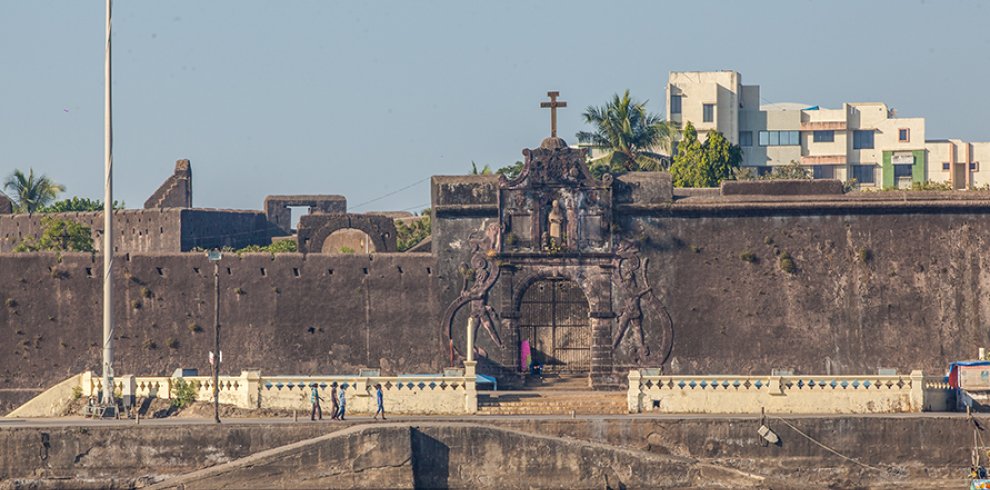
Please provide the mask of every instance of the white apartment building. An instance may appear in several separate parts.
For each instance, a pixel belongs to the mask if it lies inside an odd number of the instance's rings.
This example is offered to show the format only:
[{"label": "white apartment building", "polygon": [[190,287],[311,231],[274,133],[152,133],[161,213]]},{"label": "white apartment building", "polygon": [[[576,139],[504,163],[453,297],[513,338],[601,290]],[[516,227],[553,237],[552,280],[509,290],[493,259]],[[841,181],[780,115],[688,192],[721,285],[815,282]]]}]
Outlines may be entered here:
[{"label": "white apartment building", "polygon": [[744,167],[751,167],[762,175],[776,166],[796,162],[809,168],[815,178],[855,179],[862,187],[909,187],[916,182],[951,182],[956,189],[978,187],[990,183],[990,168],[985,175],[980,174],[979,162],[981,158],[990,163],[990,143],[969,143],[953,140],[925,141],[925,118],[901,118],[883,102],[845,103],[839,109],[824,109],[804,104],[761,104],[760,87],[756,85],[743,85],[741,75],[733,70],[712,72],[671,72],[666,87],[667,113],[669,120],[682,126],[691,121],[703,141],[709,131],[720,131],[728,140],[742,148]]}]

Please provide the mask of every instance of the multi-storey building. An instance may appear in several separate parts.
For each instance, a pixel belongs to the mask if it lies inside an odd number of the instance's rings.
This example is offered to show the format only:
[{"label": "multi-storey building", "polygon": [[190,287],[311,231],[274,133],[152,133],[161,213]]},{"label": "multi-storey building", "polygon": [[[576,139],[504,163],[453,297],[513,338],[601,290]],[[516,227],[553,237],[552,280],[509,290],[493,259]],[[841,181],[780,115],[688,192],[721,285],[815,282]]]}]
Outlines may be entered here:
[{"label": "multi-storey building", "polygon": [[951,182],[955,188],[969,188],[990,183],[990,168],[985,176],[979,174],[979,158],[990,157],[990,143],[969,143],[945,140],[925,141],[925,118],[901,118],[884,103],[844,103],[839,109],[828,109],[802,104],[761,104],[760,86],[743,85],[740,74],[734,71],[712,72],[671,72],[666,88],[668,120],[682,125],[690,121],[698,131],[700,139],[704,139],[710,131],[720,131],[729,141],[742,147],[744,167],[751,167],[760,174],[768,172],[775,166],[796,163],[806,166],[815,178],[855,179],[863,187],[906,187],[926,181]]}]

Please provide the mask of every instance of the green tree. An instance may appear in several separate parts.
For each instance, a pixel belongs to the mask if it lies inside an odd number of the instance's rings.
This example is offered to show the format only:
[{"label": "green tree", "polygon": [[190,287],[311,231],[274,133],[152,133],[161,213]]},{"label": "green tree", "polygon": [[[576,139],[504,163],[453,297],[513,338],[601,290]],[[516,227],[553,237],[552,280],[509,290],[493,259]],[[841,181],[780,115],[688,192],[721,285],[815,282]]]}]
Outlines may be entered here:
[{"label": "green tree", "polygon": [[524,167],[524,162],[520,161],[516,161],[515,163],[499,168],[494,172],[499,175],[504,175],[508,179],[515,179],[522,171]]},{"label": "green tree", "polygon": [[403,252],[413,247],[431,235],[431,209],[424,209],[420,218],[416,220],[395,220],[397,235],[397,247],[398,251]]},{"label": "green tree", "polygon": [[26,212],[31,213],[39,210],[54,200],[60,192],[65,192],[65,186],[56,183],[45,175],[35,176],[32,168],[26,176],[21,170],[15,170],[4,182],[4,188],[10,192],[16,207],[16,212]]},{"label": "green tree", "polygon": [[473,160],[471,163],[472,168],[471,175],[490,175],[493,173],[489,165],[484,165],[484,167],[479,170],[475,162]]},{"label": "green tree", "polygon": [[598,175],[607,172],[618,173],[643,170],[647,171],[666,170],[667,158],[656,151],[669,149],[672,134],[671,125],[658,115],[650,114],[646,108],[646,103],[634,100],[627,89],[622,96],[615,94],[610,102],[601,107],[589,106],[583,115],[586,123],[593,126],[595,130],[578,132],[576,136],[581,143],[590,144],[604,153],[590,161],[592,172]]},{"label": "green tree", "polygon": [[789,164],[772,167],[771,172],[764,177],[769,180],[780,180],[784,179],[793,180],[801,180],[812,179],[812,174],[810,170],[796,161],[792,160]]},{"label": "green tree", "polygon": [[742,157],[741,151],[739,147],[730,143],[721,133],[716,131],[710,132],[704,144],[698,140],[696,131],[693,125],[689,122],[686,126],[676,155],[670,169],[674,185],[678,187],[715,187],[732,176],[735,169],[739,167]]},{"label": "green tree", "polygon": [[265,252],[273,254],[282,253],[294,253],[298,252],[297,244],[294,239],[285,239],[281,240],[275,240],[269,245],[262,246],[260,245],[249,245],[235,251],[235,253],[261,253]]},{"label": "green tree", "polygon": [[[76,212],[91,212],[104,210],[104,203],[100,200],[92,200],[88,198],[72,197],[73,198],[60,200],[43,207],[39,211],[45,213]],[[125,205],[115,200],[113,204],[113,209],[124,209]]]},{"label": "green tree", "polygon": [[38,239],[27,238],[22,241],[14,248],[15,252],[58,251],[73,252],[94,252],[92,233],[90,228],[74,221],[57,218],[53,216],[44,216],[41,222],[43,229],[42,233]]}]

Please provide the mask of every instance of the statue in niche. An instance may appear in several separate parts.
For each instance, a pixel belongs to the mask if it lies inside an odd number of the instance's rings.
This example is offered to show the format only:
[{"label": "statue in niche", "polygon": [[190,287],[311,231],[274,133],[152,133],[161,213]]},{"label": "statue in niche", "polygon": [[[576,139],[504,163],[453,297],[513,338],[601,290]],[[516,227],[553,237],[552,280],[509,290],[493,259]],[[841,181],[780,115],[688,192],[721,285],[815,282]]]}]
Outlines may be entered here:
[{"label": "statue in niche", "polygon": [[565,196],[563,200],[566,226],[565,227],[565,232],[567,240],[567,246],[570,248],[576,248],[580,237],[580,232],[579,228],[580,222],[577,215],[579,207],[575,205],[575,200],[570,196]]},{"label": "statue in niche", "polygon": [[566,219],[560,207],[559,201],[555,199],[552,202],[550,212],[548,216],[549,245],[551,248],[560,247],[564,244],[563,240],[566,223]]}]

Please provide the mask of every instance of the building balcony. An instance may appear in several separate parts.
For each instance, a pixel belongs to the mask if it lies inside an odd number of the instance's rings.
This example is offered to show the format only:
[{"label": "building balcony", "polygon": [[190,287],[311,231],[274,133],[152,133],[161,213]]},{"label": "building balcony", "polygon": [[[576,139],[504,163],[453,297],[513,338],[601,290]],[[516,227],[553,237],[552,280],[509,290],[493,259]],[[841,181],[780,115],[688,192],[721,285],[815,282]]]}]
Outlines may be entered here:
[{"label": "building balcony", "polygon": [[803,131],[812,131],[835,130],[842,131],[847,129],[847,123],[844,121],[810,121],[806,122],[802,122],[800,128]]},{"label": "building balcony", "polygon": [[801,164],[806,165],[843,165],[847,164],[847,155],[816,155],[814,156],[801,156]]}]

